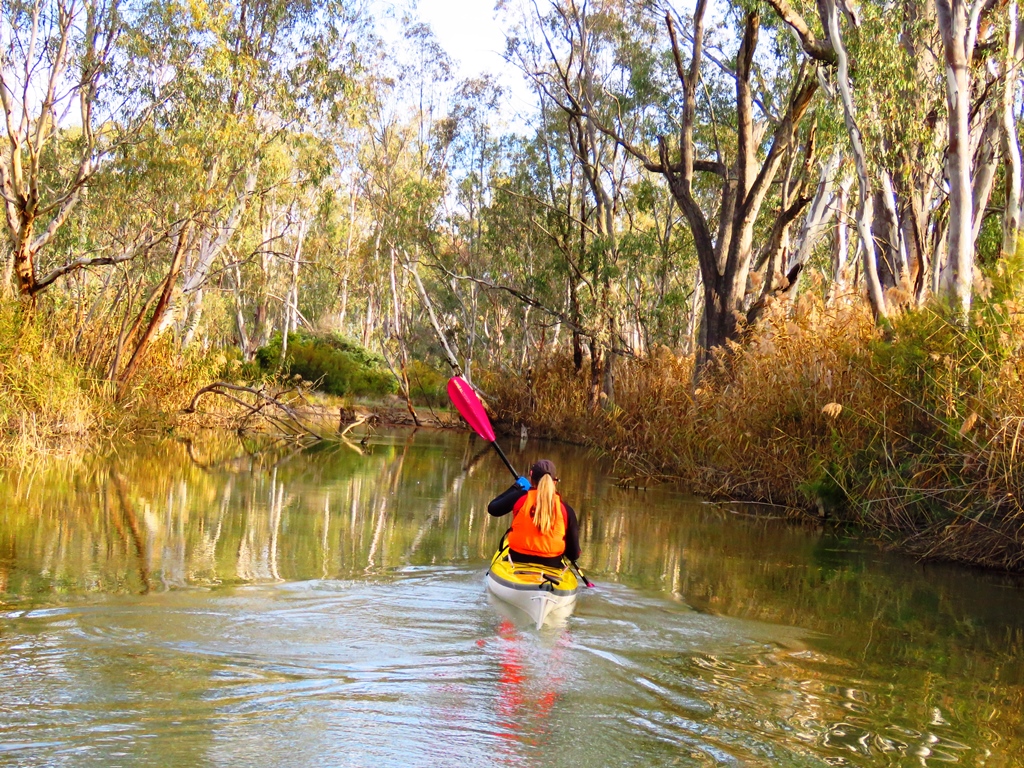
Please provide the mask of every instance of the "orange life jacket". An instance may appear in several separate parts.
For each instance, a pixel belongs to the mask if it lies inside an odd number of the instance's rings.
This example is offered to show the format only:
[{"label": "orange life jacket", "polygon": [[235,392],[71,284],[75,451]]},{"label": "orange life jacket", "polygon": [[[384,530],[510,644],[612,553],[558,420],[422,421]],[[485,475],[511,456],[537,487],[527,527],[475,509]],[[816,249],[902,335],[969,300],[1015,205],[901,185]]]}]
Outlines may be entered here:
[{"label": "orange life jacket", "polygon": [[533,511],[537,502],[537,491],[533,488],[513,505],[513,519],[507,541],[510,548],[518,553],[540,557],[558,557],[565,552],[565,536],[568,520],[568,513],[558,494],[553,497],[557,508],[562,514],[555,514],[551,530],[542,534],[535,524],[533,518]]}]

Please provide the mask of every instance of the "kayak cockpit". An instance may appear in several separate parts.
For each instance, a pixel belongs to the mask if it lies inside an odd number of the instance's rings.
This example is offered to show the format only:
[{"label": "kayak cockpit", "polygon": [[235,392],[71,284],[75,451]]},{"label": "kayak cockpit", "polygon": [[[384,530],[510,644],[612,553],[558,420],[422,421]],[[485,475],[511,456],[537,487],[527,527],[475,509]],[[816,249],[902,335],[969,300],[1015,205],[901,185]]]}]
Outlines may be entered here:
[{"label": "kayak cockpit", "polygon": [[505,602],[517,607],[528,615],[539,630],[548,619],[568,616],[574,606],[579,589],[579,581],[567,562],[560,568],[530,563],[516,563],[510,559],[507,546],[503,546],[494,554],[485,582],[490,592]]}]

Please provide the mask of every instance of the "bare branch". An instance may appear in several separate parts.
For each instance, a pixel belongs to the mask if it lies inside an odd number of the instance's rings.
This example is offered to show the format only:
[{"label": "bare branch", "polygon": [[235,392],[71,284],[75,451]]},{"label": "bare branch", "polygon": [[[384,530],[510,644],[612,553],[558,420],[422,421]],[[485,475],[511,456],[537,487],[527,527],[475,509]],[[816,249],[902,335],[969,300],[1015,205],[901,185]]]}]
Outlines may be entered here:
[{"label": "bare branch", "polygon": [[576,324],[573,320],[564,314],[547,306],[535,298],[515,288],[498,284],[485,278],[457,274],[449,270],[441,264],[432,264],[427,265],[442,272],[453,279],[472,282],[491,290],[505,292],[510,294],[529,306],[536,308],[553,317],[568,327],[588,336],[592,335],[592,331]]},{"label": "bare branch", "polygon": [[54,269],[42,278],[36,281],[32,293],[38,293],[60,278],[68,274],[84,268],[119,264],[133,259],[142,254],[147,253],[160,243],[168,239],[171,235],[180,225],[182,221],[176,221],[158,237],[147,237],[133,245],[121,253],[113,256],[87,257],[81,257]]},{"label": "bare branch", "polygon": [[[281,395],[275,396],[269,395],[265,391],[226,382],[219,381],[198,390],[184,411],[186,413],[195,413],[199,400],[204,394],[211,393],[220,395],[239,404],[248,409],[250,414],[254,414],[267,405],[280,409],[290,420],[295,428],[319,440],[324,438],[302,422],[296,411],[280,399]],[[251,394],[257,401],[257,405],[252,405],[230,395],[231,391]]]}]

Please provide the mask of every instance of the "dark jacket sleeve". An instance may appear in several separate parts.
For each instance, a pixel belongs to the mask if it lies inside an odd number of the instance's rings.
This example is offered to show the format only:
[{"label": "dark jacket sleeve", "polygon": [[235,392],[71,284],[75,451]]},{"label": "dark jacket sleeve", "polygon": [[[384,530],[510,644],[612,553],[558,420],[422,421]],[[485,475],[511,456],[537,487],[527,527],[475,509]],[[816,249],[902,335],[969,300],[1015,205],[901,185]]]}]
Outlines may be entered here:
[{"label": "dark jacket sleeve", "polygon": [[568,504],[563,501],[565,507],[567,512],[567,524],[565,536],[565,549],[564,556],[569,560],[574,561],[579,557],[581,552],[579,542],[579,526],[577,517],[573,508]]},{"label": "dark jacket sleeve", "polygon": [[518,484],[514,484],[490,502],[487,509],[488,513],[493,516],[499,517],[512,512],[515,503],[527,493]]}]

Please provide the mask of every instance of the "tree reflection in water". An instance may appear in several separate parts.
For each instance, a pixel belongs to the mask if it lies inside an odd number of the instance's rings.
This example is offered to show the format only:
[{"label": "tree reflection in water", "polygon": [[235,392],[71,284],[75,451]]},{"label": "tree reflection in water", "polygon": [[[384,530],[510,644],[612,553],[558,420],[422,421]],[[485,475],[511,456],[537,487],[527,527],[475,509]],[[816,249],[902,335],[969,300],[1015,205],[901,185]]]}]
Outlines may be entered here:
[{"label": "tree reflection in water", "polygon": [[[608,657],[624,658],[636,669],[575,658],[583,651],[565,630],[552,648],[533,631],[516,630],[485,602],[482,583],[468,592],[499,628],[481,651],[496,663],[489,693],[507,762],[534,758],[541,747],[568,750],[558,724],[581,684],[610,686],[607,724],[622,718],[651,730],[653,743],[691,744],[696,765],[717,755],[694,735],[702,729],[733,729],[789,751],[854,761],[976,760],[989,748],[991,765],[1012,765],[1024,744],[1024,589],[1007,578],[893,558],[833,534],[742,514],[731,505],[707,505],[664,488],[641,492],[615,488],[607,466],[577,447],[528,443],[508,453],[516,466],[526,467],[541,454],[557,462],[565,492],[580,515],[584,567],[604,588],[582,600],[568,626]],[[362,447],[337,443],[303,447],[216,434],[191,443],[168,441],[121,450],[113,459],[47,467],[0,477],[0,601],[5,611],[76,604],[119,595],[147,601],[181,591],[310,582],[392,584],[423,571],[439,581],[454,568],[476,583],[507,521],[489,518],[486,504],[510,479],[483,443],[466,434],[405,431],[379,434]],[[413,604],[386,618],[400,623],[400,611],[431,610]],[[639,738],[606,726],[610,738]],[[14,626],[0,615],[0,637]],[[599,757],[604,736],[591,734]],[[733,749],[722,735],[716,749]]]}]

